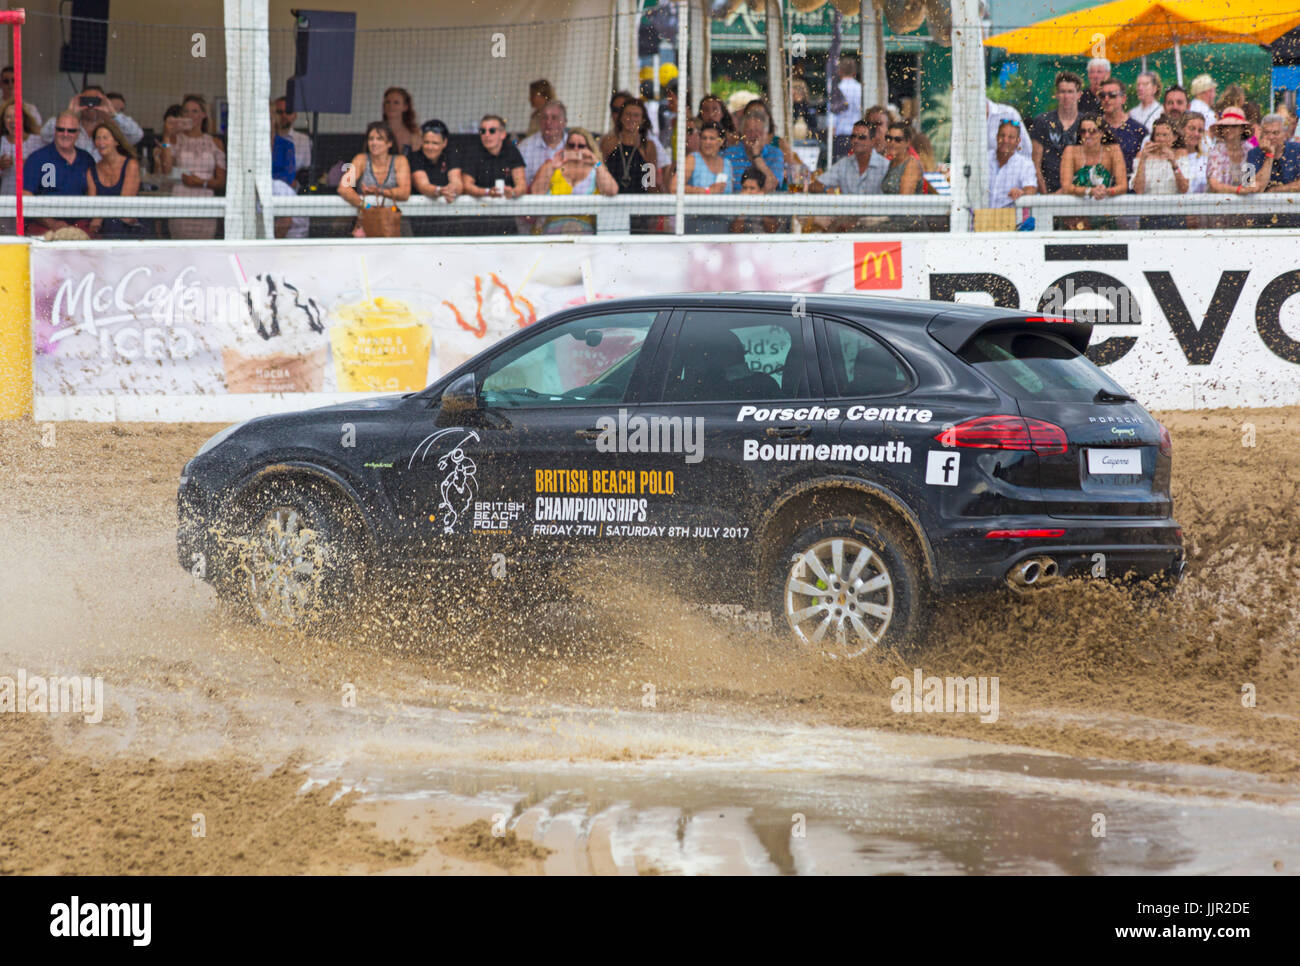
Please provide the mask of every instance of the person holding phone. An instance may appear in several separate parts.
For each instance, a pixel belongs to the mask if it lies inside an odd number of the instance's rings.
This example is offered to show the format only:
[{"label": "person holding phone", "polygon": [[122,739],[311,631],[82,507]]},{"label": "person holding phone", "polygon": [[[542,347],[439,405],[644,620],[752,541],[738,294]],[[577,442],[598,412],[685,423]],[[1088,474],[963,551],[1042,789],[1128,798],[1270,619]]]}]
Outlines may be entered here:
[{"label": "person holding phone", "polygon": [[[686,156],[684,167],[685,193],[716,195],[731,193],[731,185],[734,177],[732,161],[722,155],[726,135],[719,123],[707,122],[700,125],[699,150]],[[720,216],[693,216],[686,219],[686,233],[725,233],[728,229],[728,218]],[[675,173],[669,180],[668,193],[676,193],[677,178]]]},{"label": "person holding phone", "polygon": [[[181,197],[211,197],[225,186],[227,161],[222,143],[208,132],[209,119],[205,100],[198,94],[185,95],[181,103],[182,115],[174,126],[175,140],[159,142],[157,155],[160,173],[170,176],[179,169],[180,178],[173,188],[173,195]],[[215,237],[218,219],[169,219],[169,229],[172,239],[210,239]]]},{"label": "person holding phone", "polygon": [[[618,194],[618,186],[597,154],[598,145],[591,133],[581,128],[571,128],[566,136],[564,147],[542,165],[533,179],[532,193],[542,195],[590,195],[598,193],[608,197]],[[596,218],[592,215],[563,215],[546,218],[540,230],[545,234],[594,234]]]},{"label": "person holding phone", "polygon": [[[95,161],[100,160],[94,146],[93,132],[96,126],[104,120],[112,121],[119,129],[128,143],[133,146],[139,143],[143,136],[143,131],[139,124],[125,114],[116,111],[102,88],[96,85],[86,85],[80,93],[71,98],[65,111],[78,115],[80,125],[75,146],[79,149],[90,153]],[[54,143],[57,118],[50,118],[41,129],[41,136],[46,144]]]}]

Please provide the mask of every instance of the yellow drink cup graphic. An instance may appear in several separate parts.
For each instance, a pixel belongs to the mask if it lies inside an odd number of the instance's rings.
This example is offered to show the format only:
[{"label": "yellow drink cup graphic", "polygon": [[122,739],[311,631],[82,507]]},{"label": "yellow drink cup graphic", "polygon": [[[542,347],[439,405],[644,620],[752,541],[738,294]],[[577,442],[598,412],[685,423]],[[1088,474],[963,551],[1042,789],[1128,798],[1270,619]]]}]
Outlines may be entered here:
[{"label": "yellow drink cup graphic", "polygon": [[423,309],[421,296],[413,293],[410,297],[382,294],[367,298],[363,295],[332,310],[329,336],[338,390],[344,392],[418,391],[427,385],[432,341],[428,312]]}]

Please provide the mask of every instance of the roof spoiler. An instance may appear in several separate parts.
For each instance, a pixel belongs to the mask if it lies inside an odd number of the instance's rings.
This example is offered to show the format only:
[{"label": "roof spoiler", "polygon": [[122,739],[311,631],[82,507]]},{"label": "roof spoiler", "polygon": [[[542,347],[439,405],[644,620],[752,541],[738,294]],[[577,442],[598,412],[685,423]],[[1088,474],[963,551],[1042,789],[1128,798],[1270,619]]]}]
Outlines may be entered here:
[{"label": "roof spoiler", "polygon": [[959,308],[936,315],[927,325],[927,330],[934,339],[954,353],[958,353],[977,335],[985,331],[1019,329],[1055,334],[1063,338],[1081,354],[1087,351],[1093,328],[1091,321],[1063,316],[1032,315],[1027,313],[1020,315],[994,316],[986,309]]}]

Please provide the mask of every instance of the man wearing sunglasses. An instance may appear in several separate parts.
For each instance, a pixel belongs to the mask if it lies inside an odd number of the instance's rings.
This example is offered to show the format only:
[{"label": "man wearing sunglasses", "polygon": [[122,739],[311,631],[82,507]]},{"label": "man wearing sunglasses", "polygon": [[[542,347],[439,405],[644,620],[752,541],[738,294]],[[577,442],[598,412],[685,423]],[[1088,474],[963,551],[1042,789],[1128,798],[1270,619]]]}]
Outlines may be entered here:
[{"label": "man wearing sunglasses", "polygon": [[[495,114],[483,116],[478,126],[479,144],[465,149],[456,159],[457,166],[449,175],[449,179],[458,179],[464,194],[476,199],[514,199],[526,194],[525,162],[516,145],[511,141],[504,120]],[[505,235],[518,233],[516,221],[511,218],[474,217],[465,219],[464,233],[476,235]]]},{"label": "man wearing sunglasses", "polygon": [[[509,140],[505,122],[497,115],[485,115],[478,126],[479,146],[467,148],[458,161],[457,174],[461,180],[465,193],[476,198],[495,198],[514,199],[526,193],[525,162],[517,146]],[[499,189],[497,182],[503,182]]]},{"label": "man wearing sunglasses", "polygon": [[1120,146],[1126,166],[1126,177],[1133,171],[1136,156],[1148,134],[1145,126],[1131,118],[1126,108],[1126,88],[1122,82],[1113,77],[1102,82],[1098,95],[1102,105],[1102,122],[1103,140],[1109,139]]},{"label": "man wearing sunglasses", "polygon": [[824,187],[842,194],[879,194],[882,181],[889,167],[889,161],[872,147],[872,134],[868,121],[860,120],[852,126],[850,137],[850,154],[836,162],[820,181]]},{"label": "man wearing sunglasses", "polygon": [[[79,114],[65,110],[52,120],[53,142],[34,152],[24,161],[23,178],[23,194],[30,196],[84,196],[87,192],[87,175],[96,163],[89,153],[77,147],[77,139],[81,129]],[[87,220],[75,222],[52,217],[41,219],[30,219],[25,228],[28,235],[42,235],[47,231],[72,226],[86,228]]]},{"label": "man wearing sunglasses", "polygon": [[[6,66],[0,69],[0,103],[13,98],[15,87],[15,75],[13,66]],[[25,102],[24,106],[26,110],[33,118],[38,126],[42,124],[42,118],[40,113],[34,105],[29,102]]]},{"label": "man wearing sunglasses", "polygon": [[999,132],[1003,123],[1009,122],[1015,125],[1019,131],[1019,141],[1016,151],[1032,163],[1033,157],[1032,143],[1022,117],[1017,109],[1009,105],[999,103],[986,98],[986,121],[989,151],[996,151],[998,146]]}]

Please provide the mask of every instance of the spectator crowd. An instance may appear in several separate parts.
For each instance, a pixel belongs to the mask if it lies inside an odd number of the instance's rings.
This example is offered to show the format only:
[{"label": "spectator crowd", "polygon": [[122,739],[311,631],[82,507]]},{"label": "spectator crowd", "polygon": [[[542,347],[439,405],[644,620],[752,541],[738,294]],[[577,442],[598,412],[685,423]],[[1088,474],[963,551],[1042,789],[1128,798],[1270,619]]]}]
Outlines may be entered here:
[{"label": "spectator crowd", "polygon": [[[660,102],[625,90],[613,93],[604,133],[570,125],[565,105],[549,80],[530,83],[528,130],[516,141],[503,117],[483,114],[475,135],[456,137],[439,119],[421,121],[408,90],[392,86],[381,96],[380,118],[367,126],[361,152],[317,172],[312,138],[296,127],[297,117],[283,97],[270,103],[273,193],[287,197],[325,184],[358,210],[348,228],[355,235],[571,234],[595,232],[593,215],[422,217],[403,220],[398,205],[417,194],[436,201],[515,199],[528,195],[612,196],[683,192],[711,196],[798,191],[861,195],[947,194],[946,167],[937,163],[928,139],[890,105],[863,106],[856,58],[841,56],[826,107],[833,137],[831,158],[823,172],[787,138],[774,136],[770,108],[759,95],[739,91],[727,101],[706,94],[684,121],[684,166],[676,170],[679,96],[675,79],[663,87]],[[1166,90],[1158,73],[1142,72],[1130,91],[1101,58],[1089,62],[1085,80],[1066,70],[1054,78],[1055,108],[1026,122],[1014,108],[986,99],[989,209],[1013,208],[1025,195],[1062,194],[1100,201],[1126,194],[1300,192],[1300,149],[1293,112],[1264,113],[1234,84],[1221,92],[1209,74]],[[11,67],[0,73],[0,194],[133,197],[145,191],[183,198],[213,197],[225,189],[227,159],[204,98],[191,93],[165,111],[159,133],[147,132],[127,112],[123,95],[89,84],[44,123],[34,105],[15,103]],[[104,238],[215,238],[218,218],[75,218],[28,218],[27,234],[68,233]],[[1249,215],[1104,215],[1057,217],[1057,227],[1219,227],[1251,224]],[[801,218],[803,229],[839,231],[944,227],[927,218],[864,216]],[[687,217],[687,233],[788,231],[790,218],[734,217],[719,213]],[[792,84],[796,135],[805,134],[814,115],[805,83]],[[307,237],[308,218],[276,218],[276,237]],[[666,217],[632,216],[632,231],[671,230]],[[1265,223],[1287,225],[1294,216],[1272,216]],[[14,163],[21,144],[22,172]]]},{"label": "spectator crowd", "polygon": [[[1100,201],[1126,194],[1179,195],[1208,193],[1247,194],[1300,191],[1300,142],[1295,141],[1296,114],[1281,108],[1265,115],[1235,83],[1221,91],[1208,73],[1196,77],[1186,90],[1177,84],[1164,90],[1159,74],[1148,70],[1138,75],[1132,92],[1112,74],[1109,61],[1096,57],[1087,66],[1087,86],[1078,75],[1064,70],[1054,78],[1056,108],[1036,116],[1027,129],[1015,110],[989,102],[989,208],[1012,207],[1022,195],[1063,194]],[[1143,228],[1285,226],[1300,224],[1295,215],[1160,215],[1127,218],[1111,216],[1057,218],[1057,227],[1078,228],[1137,227]]]}]

